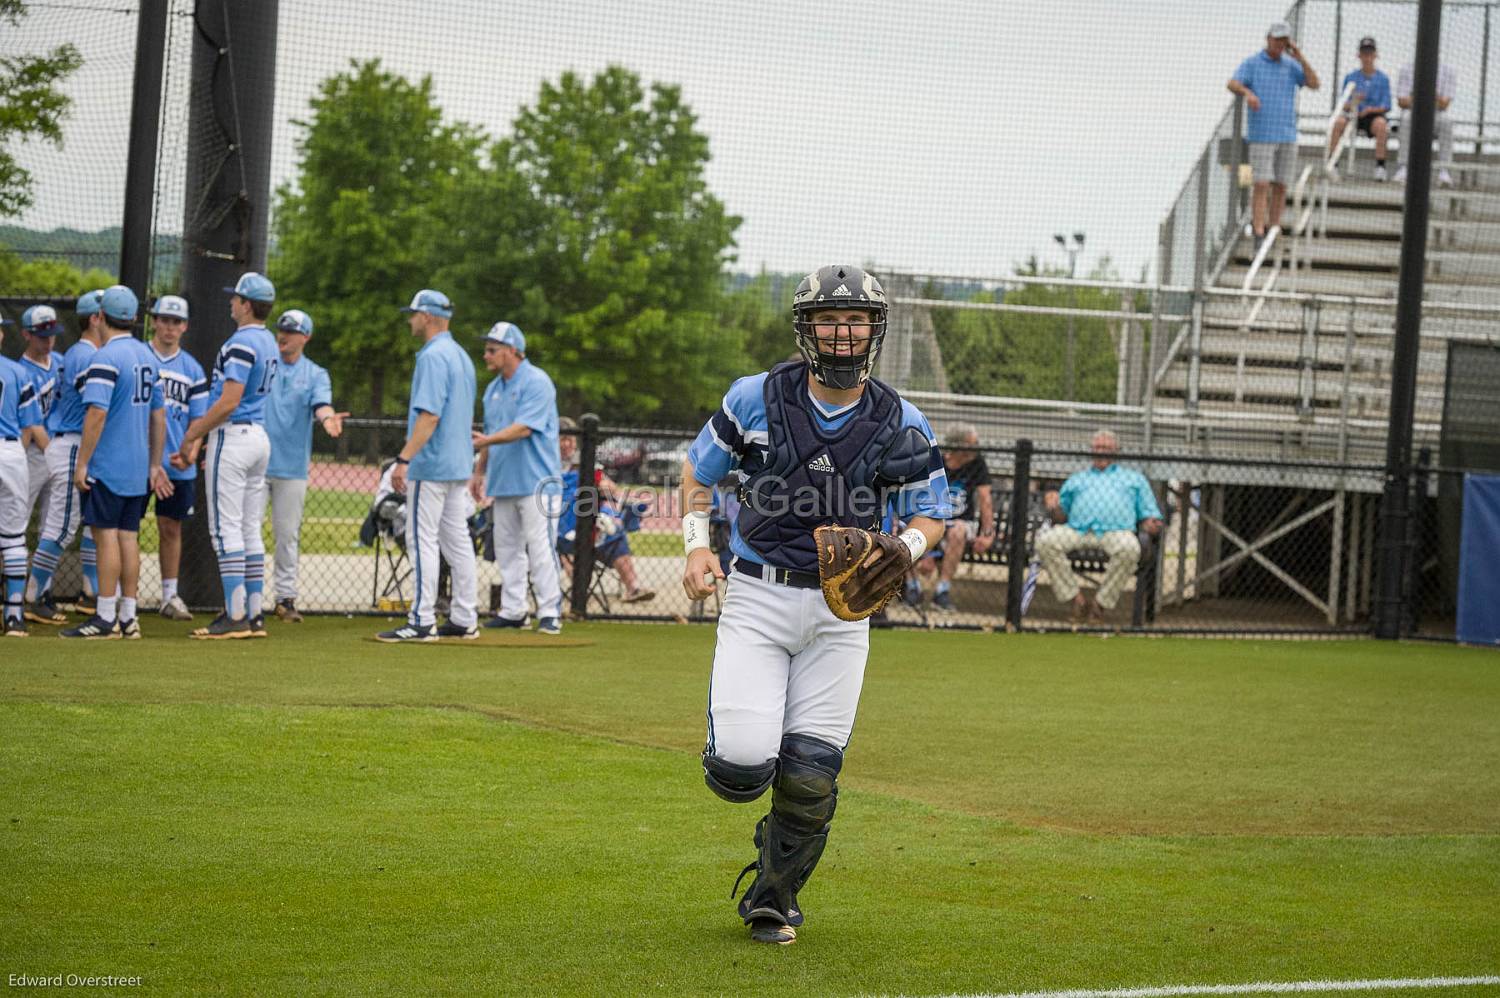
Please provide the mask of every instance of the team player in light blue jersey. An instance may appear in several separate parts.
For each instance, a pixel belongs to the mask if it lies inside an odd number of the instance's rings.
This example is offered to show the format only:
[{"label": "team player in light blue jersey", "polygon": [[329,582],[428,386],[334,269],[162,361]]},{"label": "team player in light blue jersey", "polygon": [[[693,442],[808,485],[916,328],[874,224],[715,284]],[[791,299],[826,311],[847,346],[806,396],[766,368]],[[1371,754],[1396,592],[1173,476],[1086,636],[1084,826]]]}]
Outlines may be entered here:
[{"label": "team player in light blue jersey", "polygon": [[165,416],[155,354],[131,333],[140,307],[137,297],[129,288],[117,285],[105,290],[100,306],[109,332],[107,342],[93,356],[82,393],[86,411],[74,482],[83,496],[83,517],[94,532],[98,553],[100,589],[95,615],[81,625],[61,632],[63,638],[87,639],[140,638],[136,609],[140,569],[138,531],[150,491],[165,497],[173,489],[161,465],[165,441]]},{"label": "team player in light blue jersey", "polygon": [[100,308],[102,289],[80,295],[75,306],[80,326],[80,339],[63,355],[58,399],[48,416],[47,429],[50,440],[46,452],[48,485],[47,497],[27,591],[27,620],[58,627],[68,622],[68,616],[58,608],[50,591],[53,577],[67,548],[82,527],[81,557],[84,591],[78,610],[93,615],[98,587],[96,549],[91,529],[82,523],[82,498],[74,483],[85,410],[82,395],[86,373],[95,352],[103,345],[106,327]]},{"label": "team player in light blue jersey", "polygon": [[[53,353],[54,338],[64,329],[53,306],[42,304],[27,308],[21,318],[21,328],[25,344],[24,350],[18,362],[33,385],[44,422],[48,419],[59,395],[61,379],[61,357]],[[26,447],[29,482],[27,508],[29,517],[40,501],[41,516],[45,515],[49,479],[44,445],[33,444]]]},{"label": "team player in light blue jersey", "polygon": [[276,342],[264,325],[276,296],[271,281],[256,272],[246,272],[230,289],[230,312],[238,329],[221,347],[213,368],[208,411],[188,427],[178,452],[171,457],[172,466],[183,472],[192,466],[194,446],[206,439],[205,473],[208,526],[219,563],[226,609],[210,625],[192,631],[193,638],[214,640],[266,637],[262,611],[264,568],[264,545],[261,529],[266,499],[265,474],[271,447],[264,428],[264,405],[273,389],[279,364]]},{"label": "team player in light blue jersey", "polygon": [[822,854],[836,803],[836,782],[855,717],[868,650],[869,621],[842,621],[830,611],[820,590],[814,528],[827,523],[874,530],[891,513],[910,524],[900,537],[914,560],[942,538],[949,510],[944,463],[925,417],[893,389],[870,377],[885,333],[888,305],[879,281],[856,266],[827,266],[805,277],[793,297],[793,330],[802,359],[736,382],[693,444],[683,470],[685,590],[693,601],[710,596],[723,572],[708,543],[711,490],[730,471],[738,472],[742,502],[730,535],[734,559],[721,614],[709,696],[708,737],[702,761],[706,782],[717,795],[736,803],[752,802],[770,788],[771,807],[754,832],[757,857],[741,874],[757,873],[737,909],[757,942],[790,944],[804,919],[798,896]]},{"label": "team player in light blue jersey", "polygon": [[[0,355],[0,570],[4,591],[3,628],[7,637],[25,637],[28,633],[23,607],[27,554],[25,538],[28,515],[28,465],[24,450],[38,439],[45,448],[46,433],[34,385],[20,364]],[[9,320],[0,320],[0,325],[10,325]]]},{"label": "team player in light blue jersey", "polygon": [[[424,342],[416,357],[410,400],[407,437],[392,469],[391,488],[407,494],[406,546],[411,555],[416,592],[406,625],[376,635],[381,642],[433,641],[443,637],[477,639],[477,567],[467,522],[473,504],[467,490],[474,462],[472,427],[476,394],[476,377],[473,362],[448,331],[453,305],[443,292],[427,289],[419,291],[406,308],[412,333]],[[434,617],[440,552],[451,568],[452,594],[449,621],[439,626]]]},{"label": "team player in light blue jersey", "polygon": [[522,331],[510,322],[498,322],[486,334],[484,349],[485,367],[498,375],[487,387],[483,399],[483,432],[474,433],[473,443],[480,456],[472,489],[477,500],[481,493],[493,497],[493,532],[496,560],[502,579],[501,608],[487,627],[522,627],[527,617],[527,574],[537,600],[538,631],[548,635],[560,634],[562,598],[555,545],[562,493],[556,391],[549,376],[525,358],[526,342]]},{"label": "team player in light blue jersey", "polygon": [[315,421],[332,438],[340,437],[346,412],[336,412],[332,405],[331,381],[325,370],[303,354],[313,332],[313,319],[303,310],[289,309],[275,323],[280,363],[276,383],[266,405],[266,428],[272,449],[266,475],[272,510],[274,557],[275,614],[286,623],[300,623],[303,617],[296,608],[300,531],[309,477],[312,442],[312,428]]},{"label": "team player in light blue jersey", "polygon": [[[188,327],[189,310],[187,301],[179,295],[163,295],[150,310],[154,334],[149,347],[156,356],[164,396],[166,419],[166,454],[176,453],[180,448],[188,426],[206,413],[209,387],[204,371],[196,359],[181,347],[181,340]],[[162,580],[161,617],[188,622],[194,618],[177,592],[182,544],[182,523],[193,514],[196,495],[195,453],[188,469],[177,469],[164,459],[164,470],[173,484],[172,494],[167,498],[155,497],[154,504],[159,536],[159,561]]]}]

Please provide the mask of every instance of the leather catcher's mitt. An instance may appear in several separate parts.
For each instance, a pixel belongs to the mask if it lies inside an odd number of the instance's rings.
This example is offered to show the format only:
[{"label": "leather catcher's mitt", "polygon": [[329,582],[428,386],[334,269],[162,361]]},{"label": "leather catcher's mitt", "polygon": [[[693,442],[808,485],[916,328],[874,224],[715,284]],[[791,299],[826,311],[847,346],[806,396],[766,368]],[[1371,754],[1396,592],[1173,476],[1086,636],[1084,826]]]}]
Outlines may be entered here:
[{"label": "leather catcher's mitt", "polygon": [[879,611],[901,588],[906,571],[911,567],[911,553],[907,545],[894,535],[859,528],[826,525],[815,528],[814,537],[817,546],[820,582],[825,601],[836,617],[848,621],[862,620]]}]

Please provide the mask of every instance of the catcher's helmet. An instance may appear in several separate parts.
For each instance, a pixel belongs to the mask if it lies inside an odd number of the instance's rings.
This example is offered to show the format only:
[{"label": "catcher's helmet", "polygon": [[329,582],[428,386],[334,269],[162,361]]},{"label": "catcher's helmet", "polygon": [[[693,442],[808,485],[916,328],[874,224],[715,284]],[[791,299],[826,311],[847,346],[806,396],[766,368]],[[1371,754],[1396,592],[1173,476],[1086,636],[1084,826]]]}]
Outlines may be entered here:
[{"label": "catcher's helmet", "polygon": [[[799,351],[817,380],[830,388],[849,389],[857,387],[866,380],[874,367],[886,332],[888,307],[884,290],[876,278],[859,267],[831,265],[820,268],[803,279],[796,290],[793,300],[794,330]],[[846,325],[837,326],[833,336],[820,339],[810,318],[813,312],[830,309],[859,309],[869,313],[868,338]]]}]

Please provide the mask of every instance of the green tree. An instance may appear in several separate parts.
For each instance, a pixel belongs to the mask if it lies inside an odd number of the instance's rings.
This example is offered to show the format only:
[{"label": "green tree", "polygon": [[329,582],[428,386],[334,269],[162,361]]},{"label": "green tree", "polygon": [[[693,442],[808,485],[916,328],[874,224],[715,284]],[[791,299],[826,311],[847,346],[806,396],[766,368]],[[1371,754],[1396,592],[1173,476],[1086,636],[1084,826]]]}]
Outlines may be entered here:
[{"label": "green tree", "polygon": [[116,283],[116,277],[99,268],[80,269],[65,261],[57,259],[24,260],[0,246],[0,286],[17,296],[70,296]]},{"label": "green tree", "polygon": [[[0,56],[0,218],[17,215],[32,204],[32,175],[17,162],[8,147],[13,140],[37,137],[60,147],[62,141],[61,122],[70,105],[70,99],[57,88],[83,62],[72,43],[62,43],[43,55]],[[0,0],[0,20],[15,29],[27,13],[25,0]]]},{"label": "green tree", "polygon": [[[477,168],[482,136],[468,125],[447,123],[433,98],[430,77],[415,84],[382,69],[378,60],[351,63],[351,68],[324,81],[311,103],[311,117],[296,123],[302,131],[296,145],[301,158],[295,181],[277,190],[276,251],[269,268],[278,287],[279,305],[305,307],[312,315],[326,350],[337,393],[344,399],[366,394],[370,413],[399,412],[416,347],[399,310],[419,288],[433,286],[438,267],[458,251],[450,237],[439,227],[445,204]],[[460,314],[474,315],[459,303]]]},{"label": "green tree", "polygon": [[550,371],[565,409],[595,407],[612,419],[694,420],[717,402],[728,378],[745,367],[743,333],[720,324],[721,276],[739,223],[709,191],[704,176],[710,146],[677,87],[656,83],[647,89],[631,71],[611,66],[587,81],[571,72],[543,86],[534,105],[521,109],[510,136],[491,146],[488,168],[468,178],[445,226],[454,245],[442,274],[460,301],[473,304],[487,321],[509,318],[529,333],[532,355]]},{"label": "green tree", "polygon": [[[936,309],[932,317],[951,392],[1031,398],[1060,399],[1064,396],[1064,364],[1068,319],[1063,315]],[[1115,402],[1117,363],[1108,320],[1080,317],[1075,320],[1075,393],[1077,402]],[[1005,305],[1112,310],[1120,308],[1119,294],[1096,289],[1030,284],[1004,294]],[[1065,270],[1043,266],[1033,257],[1015,268],[1020,276],[1066,278]],[[1098,281],[1119,280],[1106,255],[1088,275]],[[973,302],[994,302],[996,296],[987,292],[973,296]],[[938,290],[930,287],[923,294],[941,298]]]}]

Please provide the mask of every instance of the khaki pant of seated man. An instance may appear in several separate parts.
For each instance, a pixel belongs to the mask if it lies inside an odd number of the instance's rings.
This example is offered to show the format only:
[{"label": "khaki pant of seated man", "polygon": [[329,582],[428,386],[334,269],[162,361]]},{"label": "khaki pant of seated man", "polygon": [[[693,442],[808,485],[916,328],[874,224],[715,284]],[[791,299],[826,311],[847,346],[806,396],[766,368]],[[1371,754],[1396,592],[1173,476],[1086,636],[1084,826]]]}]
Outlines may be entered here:
[{"label": "khaki pant of seated man", "polygon": [[1106,610],[1115,607],[1127,581],[1134,575],[1141,553],[1140,543],[1134,531],[1112,531],[1099,535],[1080,532],[1065,524],[1056,524],[1041,534],[1036,541],[1036,553],[1047,571],[1056,599],[1065,603],[1072,601],[1079,593],[1081,587],[1069,561],[1069,554],[1080,548],[1097,547],[1109,554],[1109,562],[1096,596],[1097,603]]}]

